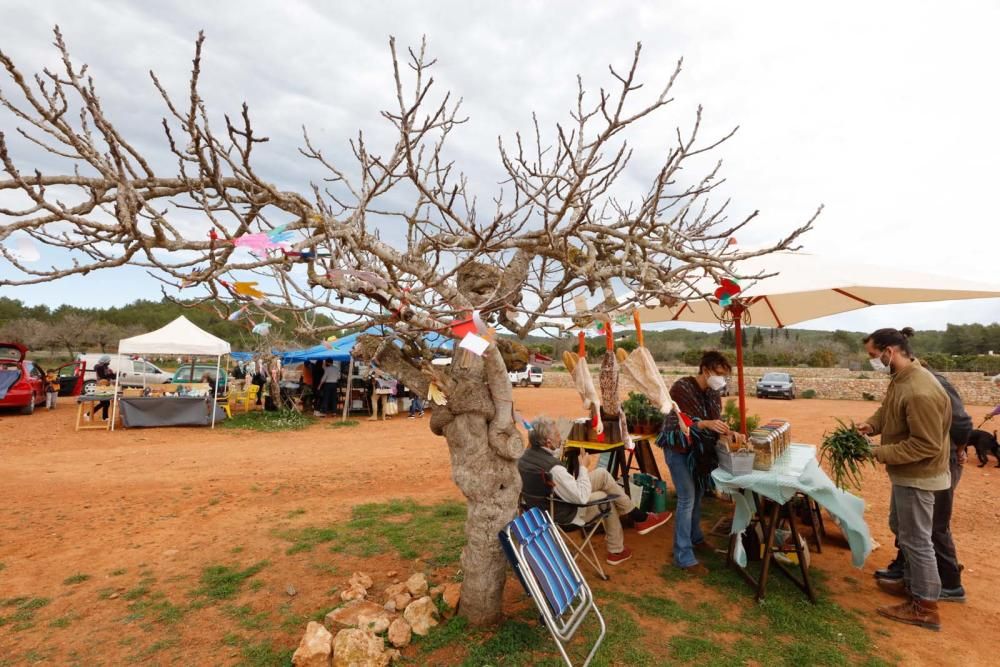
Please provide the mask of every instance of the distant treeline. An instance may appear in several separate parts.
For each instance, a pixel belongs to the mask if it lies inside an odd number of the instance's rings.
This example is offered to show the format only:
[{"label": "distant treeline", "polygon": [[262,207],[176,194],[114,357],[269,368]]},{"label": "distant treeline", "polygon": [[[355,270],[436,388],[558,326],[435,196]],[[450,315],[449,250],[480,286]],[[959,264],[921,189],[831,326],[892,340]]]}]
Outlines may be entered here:
[{"label": "distant treeline", "polygon": [[[217,314],[196,308],[189,308],[167,300],[157,301],[139,300],[122,307],[102,308],[81,308],[65,305],[52,309],[46,306],[26,306],[19,300],[0,297],[0,341],[22,342],[34,351],[47,351],[54,356],[68,358],[85,351],[109,351],[117,349],[119,340],[158,329],[182,315],[206,331],[227,341],[236,349],[251,349],[261,341],[247,329],[246,321],[230,322],[220,318]],[[315,344],[316,341],[297,341],[291,323],[272,323],[271,338],[295,343]]]}]

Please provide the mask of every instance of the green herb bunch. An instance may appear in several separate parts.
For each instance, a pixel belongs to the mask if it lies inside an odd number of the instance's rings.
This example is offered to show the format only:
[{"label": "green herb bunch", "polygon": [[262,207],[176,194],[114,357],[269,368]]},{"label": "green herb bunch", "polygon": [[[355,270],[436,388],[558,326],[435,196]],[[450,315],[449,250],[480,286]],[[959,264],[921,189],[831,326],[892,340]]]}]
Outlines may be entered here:
[{"label": "green herb bunch", "polygon": [[874,467],[875,461],[870,440],[859,431],[854,423],[847,425],[838,419],[839,426],[831,432],[825,434],[821,447],[821,458],[829,463],[834,482],[840,489],[848,489],[847,484],[856,489],[860,489],[862,473],[865,466]]}]

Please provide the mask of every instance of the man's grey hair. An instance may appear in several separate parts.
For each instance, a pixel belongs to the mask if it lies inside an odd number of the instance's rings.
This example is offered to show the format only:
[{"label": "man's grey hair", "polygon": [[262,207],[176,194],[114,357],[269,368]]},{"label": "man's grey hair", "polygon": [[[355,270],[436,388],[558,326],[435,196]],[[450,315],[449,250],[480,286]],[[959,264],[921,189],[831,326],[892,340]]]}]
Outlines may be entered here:
[{"label": "man's grey hair", "polygon": [[547,440],[552,436],[557,442],[562,438],[554,420],[546,416],[539,416],[532,422],[529,434],[529,443],[530,447],[543,448]]}]

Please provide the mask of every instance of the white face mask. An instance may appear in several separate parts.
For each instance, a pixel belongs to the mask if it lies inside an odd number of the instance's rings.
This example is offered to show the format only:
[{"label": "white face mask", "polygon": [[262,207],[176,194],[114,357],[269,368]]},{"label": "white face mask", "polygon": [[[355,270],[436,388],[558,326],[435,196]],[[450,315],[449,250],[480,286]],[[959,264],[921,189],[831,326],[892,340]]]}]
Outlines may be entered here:
[{"label": "white face mask", "polygon": [[707,384],[712,390],[719,391],[725,388],[727,382],[725,377],[716,375],[712,375],[707,378]]},{"label": "white face mask", "polygon": [[869,359],[872,369],[876,372],[886,374],[891,374],[891,351],[890,354],[889,365],[881,360],[881,356],[872,358]]}]

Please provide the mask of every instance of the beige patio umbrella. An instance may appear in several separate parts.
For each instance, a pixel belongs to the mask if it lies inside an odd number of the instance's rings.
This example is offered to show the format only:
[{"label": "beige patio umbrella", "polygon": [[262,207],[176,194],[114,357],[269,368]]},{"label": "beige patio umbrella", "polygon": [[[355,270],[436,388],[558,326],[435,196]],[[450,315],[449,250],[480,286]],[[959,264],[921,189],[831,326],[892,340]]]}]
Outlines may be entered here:
[{"label": "beige patio umbrella", "polygon": [[[740,275],[777,274],[745,285],[729,307],[723,307],[714,299],[689,300],[672,307],[639,308],[641,320],[647,323],[671,321],[712,323],[717,322],[732,322],[735,328],[741,421],[741,430],[745,433],[745,394],[743,385],[742,326],[749,323],[757,326],[784,327],[815,319],[871,306],[987,298],[1000,298],[1000,285],[990,284],[893,268],[889,266],[854,263],[804,252],[779,252],[744,260],[735,268]],[[713,279],[705,278],[703,283],[696,286],[698,292],[712,294],[715,288]]]}]

